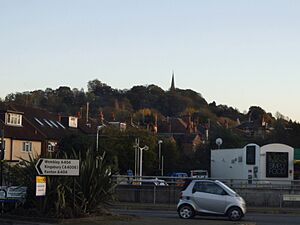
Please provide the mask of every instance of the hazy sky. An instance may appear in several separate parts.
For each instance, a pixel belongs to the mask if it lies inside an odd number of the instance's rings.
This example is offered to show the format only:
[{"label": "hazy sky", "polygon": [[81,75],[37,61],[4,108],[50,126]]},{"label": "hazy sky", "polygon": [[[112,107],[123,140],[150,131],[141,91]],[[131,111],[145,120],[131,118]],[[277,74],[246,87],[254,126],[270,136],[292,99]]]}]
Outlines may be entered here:
[{"label": "hazy sky", "polygon": [[300,121],[300,108],[298,104],[300,96],[300,1],[284,0],[279,1],[273,0],[225,0],[118,0],[96,1],[86,0],[0,0],[0,98],[10,93],[21,92],[49,88],[55,89],[61,86],[68,86],[72,88],[86,88],[88,80],[98,79],[114,88],[129,89],[135,85],[155,84],[166,90],[170,87],[172,70],[174,70],[176,86],[183,89],[192,89],[202,94],[208,102],[214,101],[218,104],[226,104],[237,108],[242,112],[255,104],[274,114],[278,111],[293,120]]}]

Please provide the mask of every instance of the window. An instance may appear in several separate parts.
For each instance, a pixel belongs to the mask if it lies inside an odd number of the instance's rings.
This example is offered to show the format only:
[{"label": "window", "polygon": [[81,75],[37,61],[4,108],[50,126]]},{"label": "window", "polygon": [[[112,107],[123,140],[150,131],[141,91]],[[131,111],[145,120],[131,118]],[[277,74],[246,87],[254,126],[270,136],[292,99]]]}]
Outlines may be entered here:
[{"label": "window", "polygon": [[56,122],[61,128],[65,129],[65,128],[60,122],[56,121]]},{"label": "window", "polygon": [[226,192],[221,187],[214,183],[210,182],[196,182],[193,189],[194,192],[202,192],[206,193],[220,195],[222,195]]},{"label": "window", "polygon": [[58,124],[57,126],[54,121],[50,120],[49,121],[54,127],[58,128]]},{"label": "window", "polygon": [[22,115],[13,113],[7,113],[6,116],[6,124],[9,125],[22,126]]},{"label": "window", "polygon": [[25,152],[32,152],[32,142],[23,142],[23,146],[22,151]]},{"label": "window", "polygon": [[39,119],[35,117],[34,119],[35,119],[37,123],[38,123],[42,126],[44,126],[44,125]]},{"label": "window", "polygon": [[48,124],[52,129],[53,127],[53,126],[50,122],[45,119],[44,118],[44,123],[45,121],[47,125]]},{"label": "window", "polygon": [[48,145],[48,152],[54,152],[55,151],[56,143],[52,142],[49,142]]},{"label": "window", "polygon": [[255,165],[256,161],[255,159],[256,157],[255,150],[256,150],[255,146],[247,146],[246,149],[246,164],[249,165]]}]

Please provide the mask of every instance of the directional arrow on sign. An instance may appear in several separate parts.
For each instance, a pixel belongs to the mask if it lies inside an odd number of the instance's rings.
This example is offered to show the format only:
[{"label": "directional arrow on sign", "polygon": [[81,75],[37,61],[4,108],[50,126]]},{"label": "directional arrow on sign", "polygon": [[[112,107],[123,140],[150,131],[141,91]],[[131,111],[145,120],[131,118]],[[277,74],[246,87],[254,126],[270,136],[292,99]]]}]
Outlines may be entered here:
[{"label": "directional arrow on sign", "polygon": [[35,166],[36,170],[39,175],[58,176],[79,176],[79,160],[61,159],[50,159],[40,158]]},{"label": "directional arrow on sign", "polygon": [[39,175],[43,175],[43,173],[40,166],[41,166],[41,165],[43,161],[44,160],[40,158],[37,163],[36,165],[36,169]]}]

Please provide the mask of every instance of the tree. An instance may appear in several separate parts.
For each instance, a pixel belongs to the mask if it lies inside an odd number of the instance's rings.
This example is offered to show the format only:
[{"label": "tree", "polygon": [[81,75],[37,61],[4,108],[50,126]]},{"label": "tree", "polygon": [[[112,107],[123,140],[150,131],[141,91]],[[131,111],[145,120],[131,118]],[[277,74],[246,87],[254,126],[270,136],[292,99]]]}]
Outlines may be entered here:
[{"label": "tree", "polygon": [[88,92],[90,92],[96,95],[97,96],[107,96],[112,95],[114,91],[111,87],[104,83],[103,83],[97,79],[93,80],[88,82]]}]

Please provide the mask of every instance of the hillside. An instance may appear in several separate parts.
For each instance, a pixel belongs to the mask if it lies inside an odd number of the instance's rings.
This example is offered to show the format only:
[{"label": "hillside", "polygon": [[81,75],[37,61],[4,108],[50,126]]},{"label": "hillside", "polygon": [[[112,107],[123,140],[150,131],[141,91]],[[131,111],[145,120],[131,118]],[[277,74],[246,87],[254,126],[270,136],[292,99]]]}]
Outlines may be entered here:
[{"label": "hillside", "polygon": [[167,117],[180,117],[188,114],[192,116],[192,121],[199,126],[211,126],[212,134],[219,135],[221,129],[228,129],[240,138],[243,142],[254,141],[258,143],[263,143],[273,141],[278,141],[296,146],[300,146],[300,141],[296,138],[299,133],[299,124],[291,121],[287,121],[284,116],[279,114],[275,117],[258,106],[252,106],[246,114],[240,112],[235,108],[225,105],[218,105],[214,102],[208,103],[201,94],[189,89],[183,89],[165,90],[153,84],[145,86],[141,85],[134,86],[128,90],[120,90],[116,89],[96,79],[88,82],[88,89],[86,92],[82,89],[61,86],[55,90],[48,88],[44,90],[37,90],[30,92],[16,93],[8,94],[2,103],[6,103],[13,102],[19,104],[37,107],[45,109],[49,111],[63,115],[82,115],[86,113],[87,103],[89,107],[89,116],[97,119],[102,112],[106,120],[115,120],[123,122],[133,122],[143,125],[143,123],[153,123],[156,116],[160,120]]}]

